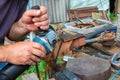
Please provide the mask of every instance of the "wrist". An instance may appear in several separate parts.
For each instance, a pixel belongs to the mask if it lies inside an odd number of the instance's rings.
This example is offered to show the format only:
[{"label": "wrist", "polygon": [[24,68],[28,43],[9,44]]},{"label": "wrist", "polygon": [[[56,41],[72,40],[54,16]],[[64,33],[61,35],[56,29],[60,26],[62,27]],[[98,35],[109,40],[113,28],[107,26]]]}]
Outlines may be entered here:
[{"label": "wrist", "polygon": [[0,62],[6,62],[7,56],[5,52],[5,46],[0,46]]}]

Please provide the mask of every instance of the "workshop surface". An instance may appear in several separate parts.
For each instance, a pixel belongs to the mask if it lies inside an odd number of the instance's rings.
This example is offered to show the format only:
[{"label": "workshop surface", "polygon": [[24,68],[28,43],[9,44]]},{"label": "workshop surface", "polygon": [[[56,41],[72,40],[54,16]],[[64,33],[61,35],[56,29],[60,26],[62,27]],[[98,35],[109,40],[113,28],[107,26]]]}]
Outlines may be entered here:
[{"label": "workshop surface", "polygon": [[111,45],[113,46],[107,47],[104,46],[100,43],[93,43],[92,46],[97,49],[108,55],[111,55],[111,57],[114,53],[119,52],[120,52],[120,47],[119,47],[115,44]]},{"label": "workshop surface", "polygon": [[[104,47],[101,43],[97,42],[98,43],[94,43],[91,45],[90,46],[86,45],[81,48],[80,52],[76,52],[78,53],[74,55],[77,57],[79,57],[78,54],[79,56],[81,52],[85,52],[83,53],[91,56],[96,56],[101,58],[110,59],[112,55],[116,52],[120,51],[120,49],[117,45],[116,47],[116,44],[115,44],[110,47]],[[71,43],[69,42],[64,42],[64,44],[62,48],[65,49],[66,53],[68,53],[69,56],[73,55],[71,54],[73,53],[69,50],[68,50],[71,45],[72,41]],[[113,80],[120,80],[120,76],[119,75]],[[116,73],[111,71],[111,77]],[[61,49],[59,54],[61,55],[62,54]],[[66,44],[68,47],[65,47]],[[67,49],[68,51],[69,52],[66,51]],[[58,45],[57,47],[59,47]],[[85,54],[84,56],[86,56]]]}]

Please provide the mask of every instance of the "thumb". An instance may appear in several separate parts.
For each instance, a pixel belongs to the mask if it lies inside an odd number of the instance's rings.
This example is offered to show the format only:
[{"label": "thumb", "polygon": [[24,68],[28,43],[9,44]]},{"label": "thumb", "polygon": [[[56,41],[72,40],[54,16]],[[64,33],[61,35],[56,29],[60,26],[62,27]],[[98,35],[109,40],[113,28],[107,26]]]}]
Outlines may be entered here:
[{"label": "thumb", "polygon": [[32,18],[35,17],[39,16],[41,12],[39,11],[41,10],[34,10],[30,9],[32,10],[27,10],[23,15],[21,19],[22,22],[26,24],[26,23],[30,24],[28,23],[32,23]]}]

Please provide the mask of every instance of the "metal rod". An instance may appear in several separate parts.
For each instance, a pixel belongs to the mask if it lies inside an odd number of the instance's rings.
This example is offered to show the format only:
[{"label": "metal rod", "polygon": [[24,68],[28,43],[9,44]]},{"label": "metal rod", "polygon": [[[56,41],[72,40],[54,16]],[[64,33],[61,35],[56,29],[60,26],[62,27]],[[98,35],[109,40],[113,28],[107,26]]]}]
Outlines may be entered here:
[{"label": "metal rod", "polygon": [[63,40],[62,39],[58,50],[57,53],[55,60],[56,62],[57,60],[57,58],[59,54],[60,48],[61,50]]},{"label": "metal rod", "polygon": [[40,77],[39,68],[37,62],[35,66],[36,67],[36,71],[38,79],[41,80]]}]

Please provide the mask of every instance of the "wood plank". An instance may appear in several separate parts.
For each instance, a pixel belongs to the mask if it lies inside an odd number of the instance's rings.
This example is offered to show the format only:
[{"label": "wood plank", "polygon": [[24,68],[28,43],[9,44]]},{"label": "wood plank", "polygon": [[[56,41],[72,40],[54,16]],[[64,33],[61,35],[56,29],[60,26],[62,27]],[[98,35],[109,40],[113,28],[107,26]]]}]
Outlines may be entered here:
[{"label": "wood plank", "polygon": [[111,57],[114,53],[119,52],[120,52],[120,47],[118,47],[115,43],[113,46],[109,47],[105,47],[100,43],[93,43],[92,46],[93,47],[103,52],[108,55],[111,55]]},{"label": "wood plank", "polygon": [[97,6],[92,6],[94,7],[85,7],[81,8],[73,9],[68,10],[68,12],[69,20],[72,21],[77,20],[76,17],[80,18],[81,19],[88,17],[92,17],[92,12],[99,12]]},{"label": "wood plank", "polygon": [[60,36],[61,40],[65,41],[64,42],[73,40],[79,38],[84,37],[84,35],[77,33],[75,33],[65,30],[64,31]]}]

